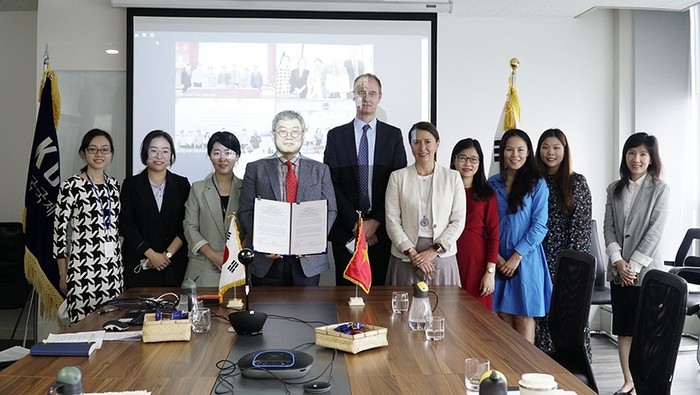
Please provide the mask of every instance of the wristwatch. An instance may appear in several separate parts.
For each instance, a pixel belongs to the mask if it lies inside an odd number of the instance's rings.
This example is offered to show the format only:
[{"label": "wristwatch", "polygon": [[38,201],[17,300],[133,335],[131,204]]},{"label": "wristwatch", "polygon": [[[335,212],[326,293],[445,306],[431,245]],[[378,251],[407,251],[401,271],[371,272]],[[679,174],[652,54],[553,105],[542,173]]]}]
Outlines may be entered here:
[{"label": "wristwatch", "polygon": [[487,272],[491,274],[495,273],[495,267],[491,266],[488,266],[487,268]]},{"label": "wristwatch", "polygon": [[171,259],[173,255],[170,251],[166,250],[165,252],[165,256],[169,259]]},{"label": "wristwatch", "polygon": [[438,252],[440,252],[444,251],[444,250],[443,246],[439,243],[434,243],[432,246],[432,248]]}]

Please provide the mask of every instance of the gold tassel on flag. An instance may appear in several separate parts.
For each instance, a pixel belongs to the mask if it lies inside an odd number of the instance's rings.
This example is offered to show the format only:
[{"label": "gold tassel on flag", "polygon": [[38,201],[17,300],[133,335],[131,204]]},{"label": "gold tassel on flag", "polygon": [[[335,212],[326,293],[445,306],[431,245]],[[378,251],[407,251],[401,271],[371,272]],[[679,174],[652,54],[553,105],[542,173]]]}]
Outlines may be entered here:
[{"label": "gold tassel on flag", "polygon": [[517,58],[510,59],[511,74],[508,80],[508,90],[506,100],[502,109],[498,125],[495,133],[494,140],[493,156],[489,172],[489,176],[499,173],[499,159],[500,139],[504,132],[511,129],[520,127],[520,103],[517,91],[515,87],[515,81],[516,71],[521,63]]}]

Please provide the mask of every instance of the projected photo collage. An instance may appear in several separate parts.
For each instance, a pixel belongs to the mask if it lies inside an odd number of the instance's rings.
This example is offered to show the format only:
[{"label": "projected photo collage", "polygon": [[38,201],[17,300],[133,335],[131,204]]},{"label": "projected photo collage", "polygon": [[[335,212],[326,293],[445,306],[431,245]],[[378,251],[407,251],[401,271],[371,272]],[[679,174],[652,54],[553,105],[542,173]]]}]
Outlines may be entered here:
[{"label": "projected photo collage", "polygon": [[205,152],[208,139],[215,131],[226,130],[238,136],[246,163],[272,154],[275,150],[270,136],[272,119],[279,110],[291,109],[301,113],[307,124],[303,154],[318,160],[322,159],[326,136],[330,128],[349,122],[355,115],[352,90],[353,81],[359,74],[373,71],[373,45],[350,45],[200,42],[177,42],[175,50],[175,71],[173,87],[175,98],[175,143],[179,152]]}]

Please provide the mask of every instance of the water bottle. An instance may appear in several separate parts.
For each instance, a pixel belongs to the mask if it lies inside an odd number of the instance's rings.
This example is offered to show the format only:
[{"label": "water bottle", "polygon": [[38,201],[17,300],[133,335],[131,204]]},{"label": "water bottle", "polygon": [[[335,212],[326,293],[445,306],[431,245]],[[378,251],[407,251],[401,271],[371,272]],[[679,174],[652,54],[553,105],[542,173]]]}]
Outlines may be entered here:
[{"label": "water bottle", "polygon": [[[437,306],[438,299],[437,293],[429,290],[427,283],[422,281],[412,285],[414,290],[408,318],[409,325],[412,330],[424,331],[426,328],[426,322],[432,319],[432,313]],[[436,301],[435,306],[431,308],[429,297],[429,293],[433,293],[436,297]]]},{"label": "water bottle", "polygon": [[193,280],[189,279],[185,279],[181,286],[181,290],[180,297],[177,310],[184,312],[191,312],[192,310],[197,308],[197,299],[196,284]]}]

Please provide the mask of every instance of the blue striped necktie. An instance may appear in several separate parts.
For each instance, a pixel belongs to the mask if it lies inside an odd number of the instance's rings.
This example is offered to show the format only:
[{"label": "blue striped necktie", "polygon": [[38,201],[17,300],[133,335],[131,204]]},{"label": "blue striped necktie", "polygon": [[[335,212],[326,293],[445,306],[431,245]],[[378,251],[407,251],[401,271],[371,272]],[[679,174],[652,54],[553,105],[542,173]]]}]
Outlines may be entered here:
[{"label": "blue striped necktie", "polygon": [[369,125],[365,124],[362,128],[362,135],[360,141],[357,158],[358,166],[358,180],[359,206],[360,210],[365,214],[369,212],[371,204],[369,194],[369,170],[368,157],[369,155],[367,133],[370,127]]}]

